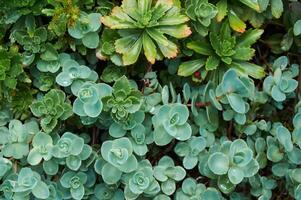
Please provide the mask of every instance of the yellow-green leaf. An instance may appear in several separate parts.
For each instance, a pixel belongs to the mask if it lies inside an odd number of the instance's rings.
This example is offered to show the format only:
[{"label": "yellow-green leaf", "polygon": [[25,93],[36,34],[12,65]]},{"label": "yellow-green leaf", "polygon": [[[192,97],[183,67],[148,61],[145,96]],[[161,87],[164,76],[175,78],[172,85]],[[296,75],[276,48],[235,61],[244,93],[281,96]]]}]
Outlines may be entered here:
[{"label": "yellow-green leaf", "polygon": [[169,44],[168,39],[162,34],[163,33],[154,28],[149,28],[151,29],[146,29],[146,31],[153,40],[154,40],[159,44],[164,45],[162,46],[167,46]]},{"label": "yellow-green leaf", "polygon": [[142,49],[142,37],[139,37],[132,46],[130,46],[129,50],[123,54],[122,58],[124,66],[125,65],[129,65],[135,63],[138,59],[139,56]]},{"label": "yellow-green leaf", "polygon": [[179,76],[183,76],[185,77],[190,76],[195,72],[205,65],[205,59],[197,59],[199,60],[195,60],[184,62],[179,66],[178,73]]},{"label": "yellow-green leaf", "polygon": [[144,33],[142,37],[143,39],[143,45],[144,53],[148,61],[153,64],[155,63],[155,61],[157,54],[156,46],[150,37],[145,33]]},{"label": "yellow-green leaf", "polygon": [[271,0],[271,7],[272,15],[276,18],[280,18],[282,14],[283,10],[283,4],[282,0]]},{"label": "yellow-green leaf", "polygon": [[117,40],[116,40],[115,44],[115,48],[117,53],[123,54],[129,51],[131,47],[132,46],[133,46],[135,42],[138,38],[138,36],[130,35],[131,36],[124,37]]},{"label": "yellow-green leaf", "polygon": [[259,66],[258,65],[247,62],[232,62],[231,67],[235,68],[239,73],[246,75],[248,75],[254,78],[259,79],[263,78],[265,76],[265,72],[263,67]]},{"label": "yellow-green leaf", "polygon": [[197,41],[192,41],[188,43],[187,44],[187,48],[188,48],[196,52],[197,53],[204,55],[208,55],[209,56],[213,54],[214,53],[211,47],[211,45],[203,41],[199,40]]},{"label": "yellow-green leaf", "polygon": [[164,26],[160,27],[159,31],[160,30],[163,33],[167,34],[176,38],[183,38],[187,37],[192,33],[190,27],[186,26],[188,25],[181,24],[183,25],[168,26]]},{"label": "yellow-green leaf", "polygon": [[218,12],[216,16],[218,22],[222,21],[227,14],[228,10],[227,0],[222,0],[220,1],[216,4]]},{"label": "yellow-green leaf", "polygon": [[241,33],[245,32],[246,26],[246,25],[236,14],[233,10],[230,10],[229,14],[228,12],[229,23],[231,28],[236,31]]},{"label": "yellow-green leaf", "polygon": [[160,50],[164,56],[165,57],[169,58],[173,58],[177,56],[178,50],[177,45],[170,41],[168,41],[168,45],[162,45],[161,43],[157,43],[159,47]]},{"label": "yellow-green leaf", "polygon": [[258,1],[259,0],[239,0],[240,2],[244,4],[258,12],[260,11],[260,7]]}]

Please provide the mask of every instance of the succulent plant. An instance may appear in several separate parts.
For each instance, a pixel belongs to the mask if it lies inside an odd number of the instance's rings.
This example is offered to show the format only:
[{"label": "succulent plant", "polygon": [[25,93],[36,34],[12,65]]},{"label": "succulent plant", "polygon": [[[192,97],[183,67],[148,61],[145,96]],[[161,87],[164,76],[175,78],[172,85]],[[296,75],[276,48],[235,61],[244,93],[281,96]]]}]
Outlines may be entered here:
[{"label": "succulent plant", "polygon": [[15,47],[11,47],[11,48],[7,50],[6,48],[1,45],[0,48],[0,88],[1,86],[2,90],[6,89],[4,88],[15,89],[17,84],[17,79],[18,77],[23,71],[21,59],[21,55],[18,53],[18,49]]},{"label": "succulent plant", "polygon": [[12,168],[12,162],[8,159],[1,157],[0,158],[0,179],[2,179]]},{"label": "succulent plant", "polygon": [[41,126],[43,130],[47,133],[52,131],[57,125],[59,119],[61,120],[65,120],[71,116],[72,114],[72,108],[70,104],[66,100],[66,96],[64,92],[60,90],[56,89],[53,89],[43,96],[43,98],[32,103],[30,107],[32,113],[37,117],[41,117]]},{"label": "succulent plant", "polygon": [[32,193],[33,194],[35,198],[42,199],[46,199],[48,198],[50,194],[49,189],[45,182],[41,181],[41,177],[38,173],[27,167],[23,167],[20,171],[18,175],[17,180],[11,182],[13,189],[14,194],[13,198],[15,199],[24,198],[29,198],[30,193]]},{"label": "succulent plant", "polygon": [[104,184],[106,183],[102,183],[95,186],[95,199],[102,200],[119,200],[124,199],[124,195],[122,190],[121,189],[117,189],[115,186],[111,186]]},{"label": "succulent plant", "polygon": [[84,185],[87,181],[87,176],[85,173],[81,172],[67,171],[68,172],[64,173],[60,180],[60,185],[61,183],[62,187],[69,189],[71,194],[72,198],[78,200],[82,199],[85,193],[85,189]]},{"label": "succulent plant", "polygon": [[84,144],[84,139],[70,132],[65,132],[62,136],[52,148],[51,152],[53,157],[58,158],[63,158],[66,160],[66,164],[69,169],[73,170],[77,170],[79,169],[81,165],[83,160],[87,160],[92,152],[92,148],[88,145]]},{"label": "succulent plant", "polygon": [[251,192],[252,193],[256,196],[262,199],[270,199],[272,196],[272,191],[276,186],[276,182],[274,179],[270,179],[266,177],[254,176],[249,178],[249,181],[252,187]]},{"label": "succulent plant", "polygon": [[38,132],[33,138],[32,143],[33,148],[30,150],[28,155],[27,160],[30,165],[38,165],[41,161],[42,159],[48,161],[46,160],[50,160],[52,156],[52,152],[53,142],[52,138],[48,135],[42,132]]},{"label": "succulent plant", "polygon": [[68,31],[69,35],[76,39],[79,39],[85,47],[92,49],[94,49],[98,47],[99,41],[98,30],[99,30],[101,26],[100,19],[101,15],[98,13],[92,13],[88,14],[82,11],[79,15],[78,19],[76,21],[73,26],[68,27]]},{"label": "succulent plant", "polygon": [[134,86],[130,82],[124,75],[115,82],[112,88],[112,95],[104,97],[103,101],[106,106],[104,108],[105,111],[109,111],[111,114],[111,116],[115,123],[112,123],[110,128],[116,131],[124,129],[122,132],[125,130],[130,130],[134,128],[137,124],[141,124],[144,119],[144,113],[139,110],[142,104],[142,95],[140,91]]},{"label": "succulent plant", "polygon": [[185,157],[183,159],[183,165],[185,169],[192,169],[196,166],[198,162],[198,158],[201,153],[205,148],[207,143],[206,139],[203,137],[198,137],[192,136],[188,141],[184,142],[179,142],[176,146],[174,150],[177,155],[181,157]]},{"label": "succulent plant", "polygon": [[49,72],[53,73],[57,72],[60,68],[64,58],[65,58],[65,54],[58,54],[57,50],[55,49],[53,45],[47,43],[45,46],[45,50],[40,56],[40,60],[38,60],[37,65],[37,69],[41,71],[42,72]]},{"label": "succulent plant", "polygon": [[218,11],[216,6],[213,4],[208,2],[208,0],[189,0],[185,2],[186,13],[193,22],[191,23],[193,24],[195,29],[200,35],[205,36],[208,34],[208,29],[211,22],[216,15]]},{"label": "succulent plant", "polygon": [[24,50],[28,53],[30,60],[34,60],[32,59],[34,55],[45,50],[45,43],[47,40],[47,36],[48,36],[46,28],[42,26],[38,27],[35,18],[32,16],[28,16],[19,23],[23,25],[23,26],[13,31],[12,37],[19,43],[19,44],[23,46]]},{"label": "succulent plant", "polygon": [[0,133],[2,148],[2,154],[7,157],[12,157],[16,159],[20,159],[27,155],[29,152],[29,148],[30,138],[34,135],[39,132],[39,127],[37,122],[35,121],[31,121],[25,124],[22,124],[22,122],[14,119],[9,122],[8,128],[4,126],[5,127],[0,127]]},{"label": "succulent plant", "polygon": [[135,171],[128,174],[124,175],[122,179],[126,184],[125,188],[125,192],[124,194],[126,199],[137,199],[137,197],[143,193],[147,196],[155,196],[160,190],[160,186],[158,182],[156,180],[153,175],[153,171],[151,163],[147,160],[143,160],[138,163],[138,167]]},{"label": "succulent plant", "polygon": [[117,123],[121,121],[126,121],[129,115],[134,113],[138,111],[141,106],[142,103],[141,98],[141,94],[139,90],[131,85],[128,79],[124,76],[122,76],[115,82],[112,88],[113,89],[112,94],[111,96],[108,96],[104,98],[104,102],[106,105],[106,110],[110,110],[111,111],[111,115],[112,117]]},{"label": "succulent plant", "polygon": [[102,111],[103,109],[103,98],[107,96],[111,95],[112,91],[111,87],[106,84],[102,83],[84,82],[79,88],[76,94],[77,97],[73,104],[73,112],[80,116],[84,117],[87,116],[94,118],[98,117]]},{"label": "succulent plant", "polygon": [[65,199],[114,200],[214,200],[285,199],[301,199],[301,88],[299,84],[301,77],[299,66],[301,59],[301,2],[294,0],[143,0],[87,0],[83,1],[73,0],[0,0],[0,200],[30,200],[34,199],[61,200]]},{"label": "succulent plant", "polygon": [[113,8],[111,15],[102,17],[102,23],[112,29],[116,29],[120,30],[121,38],[115,41],[115,48],[116,52],[122,54],[122,60],[124,65],[129,65],[136,62],[143,48],[145,56],[150,63],[154,63],[158,57],[163,57],[172,58],[176,56],[178,52],[178,49],[175,43],[169,40],[165,35],[177,38],[185,38],[191,34],[190,28],[185,23],[190,19],[181,13],[180,12],[180,8],[176,7],[171,1],[156,1],[154,6],[152,0],[145,0],[141,1],[133,0],[122,1],[122,5]]},{"label": "succulent plant", "polygon": [[72,93],[76,95],[78,91],[80,86],[82,85],[84,81],[88,81],[95,82],[98,78],[98,74],[94,71],[92,70],[88,67],[83,65],[79,65],[76,61],[70,58],[70,56],[66,57],[62,64],[62,72],[59,73],[56,77],[56,82],[61,86],[66,87],[71,86]]},{"label": "succulent plant", "polygon": [[294,29],[292,30],[294,30],[294,34],[295,36],[299,36],[301,33],[301,20],[297,20],[294,25]]},{"label": "succulent plant", "polygon": [[161,145],[162,146],[167,144],[174,138],[178,140],[183,141],[187,140],[191,137],[192,131],[190,126],[187,122],[189,116],[189,112],[186,106],[179,104],[173,104],[169,105],[163,105],[159,110],[157,114],[153,116],[152,120],[154,127],[154,140],[157,145]]},{"label": "succulent plant", "polygon": [[151,131],[147,130],[147,128],[140,124],[136,125],[131,131],[131,137],[129,137],[130,140],[133,146],[133,150],[136,155],[141,156],[145,156],[148,151],[148,144],[152,143],[153,141]]},{"label": "succulent plant", "polygon": [[50,90],[55,83],[55,77],[50,73],[46,73],[40,72],[40,71],[36,69],[32,69],[32,71],[31,72],[34,78],[33,83],[33,85],[41,91],[46,92]]},{"label": "succulent plant", "polygon": [[273,64],[273,74],[265,78],[263,86],[265,92],[271,96],[275,101],[280,102],[281,102],[285,100],[287,95],[291,93],[297,88],[298,84],[297,80],[292,79],[297,76],[299,72],[299,67],[297,64],[293,64],[290,69],[286,69],[287,65],[288,67],[288,61],[287,57],[283,56],[275,60]]},{"label": "succulent plant", "polygon": [[171,195],[175,192],[176,188],[176,182],[180,181],[184,179],[186,175],[186,171],[180,166],[175,166],[174,162],[171,157],[165,156],[159,160],[158,165],[154,167],[154,176],[160,183],[162,192],[167,195]]},{"label": "succulent plant", "polygon": [[206,186],[205,185],[201,183],[197,183],[197,182],[195,179],[191,178],[187,178],[182,182],[182,186],[181,189],[178,190],[176,194],[176,200],[188,200],[197,198],[210,199],[222,199],[222,197],[221,195],[216,189],[212,188],[206,188]]},{"label": "succulent plant", "polygon": [[138,165],[137,159],[133,153],[133,148],[131,143],[129,139],[125,137],[123,137],[118,139],[105,141],[101,147],[101,154],[104,160],[107,162],[103,167],[101,171],[102,176],[104,180],[107,184],[112,184],[116,183],[120,179],[123,172],[125,173],[129,173],[134,171],[137,169]]},{"label": "succulent plant", "polygon": [[240,114],[245,114],[247,111],[248,106],[245,101],[244,98],[248,99],[252,98],[255,92],[254,89],[255,88],[254,84],[252,80],[244,77],[245,76],[239,76],[235,70],[230,70],[225,73],[225,74],[220,85],[218,86],[217,90],[219,90],[218,94],[216,94],[217,96],[226,95],[226,98],[231,108],[236,112]]},{"label": "succulent plant", "polygon": [[250,76],[259,79],[265,76],[263,68],[247,61],[251,60],[254,55],[255,50],[251,47],[262,34],[264,30],[256,29],[247,31],[243,35],[237,36],[231,32],[229,23],[226,20],[221,26],[217,28],[217,25],[212,28],[208,38],[200,40],[194,40],[188,43],[187,42],[187,47],[200,55],[198,59],[188,61],[183,63],[179,66],[178,75],[183,76],[188,76],[195,75],[194,80],[198,81],[211,80],[217,84],[220,79],[227,69],[228,68],[233,68],[242,74]]},{"label": "succulent plant", "polygon": [[[225,185],[225,181],[226,183],[228,178],[229,182],[230,180],[230,184],[228,183],[228,187],[231,184],[236,185],[240,183],[245,177],[251,177],[255,175],[259,169],[258,163],[253,157],[253,153],[244,140],[238,139],[230,143],[226,141],[220,147],[221,151],[218,151],[211,154],[208,159],[208,166],[211,171],[215,174],[219,176],[219,185]],[[226,178],[222,177],[224,175],[228,177]]]}]

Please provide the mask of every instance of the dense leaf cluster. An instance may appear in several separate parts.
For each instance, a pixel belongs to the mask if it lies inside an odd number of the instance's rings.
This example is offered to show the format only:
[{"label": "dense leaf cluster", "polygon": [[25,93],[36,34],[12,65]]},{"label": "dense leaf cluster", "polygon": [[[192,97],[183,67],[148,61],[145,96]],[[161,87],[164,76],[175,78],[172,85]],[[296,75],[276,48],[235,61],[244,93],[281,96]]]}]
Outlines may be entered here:
[{"label": "dense leaf cluster", "polygon": [[109,200],[188,200],[301,199],[301,88],[300,84],[301,44],[301,3],[294,0],[65,0],[0,0],[0,200],[17,200],[43,199],[52,200],[74,199]]}]

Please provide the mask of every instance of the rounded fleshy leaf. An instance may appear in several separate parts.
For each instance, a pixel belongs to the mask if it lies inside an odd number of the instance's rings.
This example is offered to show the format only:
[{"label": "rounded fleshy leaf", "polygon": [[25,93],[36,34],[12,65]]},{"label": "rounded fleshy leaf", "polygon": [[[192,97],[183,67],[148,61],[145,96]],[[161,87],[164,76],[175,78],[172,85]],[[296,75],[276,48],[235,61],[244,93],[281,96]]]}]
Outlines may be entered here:
[{"label": "rounded fleshy leaf", "polygon": [[102,110],[103,106],[103,105],[101,101],[97,101],[95,104],[85,103],[83,105],[83,109],[86,115],[90,117],[94,117],[94,118],[99,116]]},{"label": "rounded fleshy leaf", "polygon": [[48,187],[44,182],[40,181],[32,190],[33,195],[37,198],[42,199],[46,199],[50,196],[50,192]]},{"label": "rounded fleshy leaf", "polygon": [[42,156],[38,149],[37,148],[33,148],[29,153],[27,158],[27,162],[31,165],[37,165],[41,162],[42,158]]},{"label": "rounded fleshy leaf", "polygon": [[97,47],[99,43],[99,38],[98,33],[94,32],[90,32],[90,33],[85,34],[83,38],[82,37],[82,41],[85,47],[86,46],[88,48],[93,49],[97,48]]},{"label": "rounded fleshy leaf", "polygon": [[82,163],[80,158],[77,156],[75,156],[71,155],[67,157],[66,160],[66,164],[68,168],[75,171],[79,169],[81,165],[81,163]]},{"label": "rounded fleshy leaf", "polygon": [[209,156],[208,163],[209,169],[214,173],[218,175],[222,175],[227,173],[228,171],[230,162],[228,157],[224,154],[219,152],[215,153],[214,153]]},{"label": "rounded fleshy leaf", "polygon": [[109,133],[112,137],[117,138],[122,137],[126,134],[126,130],[123,129],[119,124],[115,123],[111,124],[111,125],[109,129]]},{"label": "rounded fleshy leaf", "polygon": [[106,163],[103,167],[101,171],[102,177],[105,182],[110,185],[111,184],[115,184],[120,180],[122,173],[122,172],[115,167],[108,163]]},{"label": "rounded fleshy leaf", "polygon": [[228,194],[234,190],[235,188],[235,184],[232,183],[232,181],[230,181],[227,175],[222,175],[224,176],[220,176],[218,179],[218,187],[223,193]]},{"label": "rounded fleshy leaf", "polygon": [[243,179],[244,178],[244,174],[243,170],[239,169],[241,168],[235,167],[231,167],[228,172],[228,176],[230,181],[235,185],[239,184]]},{"label": "rounded fleshy leaf", "polygon": [[83,185],[81,185],[77,188],[71,188],[70,191],[72,198],[77,199],[75,200],[79,200],[82,199],[85,193],[85,189]]},{"label": "rounded fleshy leaf", "polygon": [[162,183],[161,186],[162,192],[167,195],[171,195],[175,192],[176,188],[176,186],[175,181],[174,181],[170,179],[168,179],[168,180]]}]

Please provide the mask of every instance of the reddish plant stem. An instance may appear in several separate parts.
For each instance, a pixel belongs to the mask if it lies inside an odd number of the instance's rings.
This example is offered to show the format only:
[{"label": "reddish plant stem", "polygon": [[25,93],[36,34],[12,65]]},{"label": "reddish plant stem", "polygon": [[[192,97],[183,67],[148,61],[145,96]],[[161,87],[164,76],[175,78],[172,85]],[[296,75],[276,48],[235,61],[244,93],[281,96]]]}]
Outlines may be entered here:
[{"label": "reddish plant stem", "polygon": [[232,137],[233,123],[232,120],[231,122],[230,120],[229,125],[227,131],[227,136],[230,140]]},{"label": "reddish plant stem", "polygon": [[92,139],[92,145],[97,144],[97,140],[99,132],[99,129],[96,127],[93,128]]},{"label": "reddish plant stem", "polygon": [[[150,82],[149,79],[143,79],[143,86],[141,90],[141,91],[143,95],[145,87],[148,87]],[[147,72],[152,72],[152,64],[150,63],[148,63],[147,68]]]},{"label": "reddish plant stem", "polygon": [[[206,107],[211,105],[211,102],[196,102],[195,105],[197,107]],[[215,100],[220,101],[222,98],[222,96],[220,96],[215,98],[217,99]],[[190,103],[186,105],[189,107],[190,107],[193,105]]]}]

